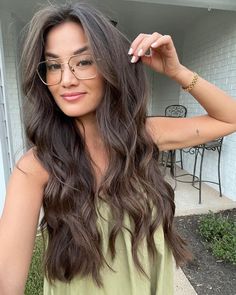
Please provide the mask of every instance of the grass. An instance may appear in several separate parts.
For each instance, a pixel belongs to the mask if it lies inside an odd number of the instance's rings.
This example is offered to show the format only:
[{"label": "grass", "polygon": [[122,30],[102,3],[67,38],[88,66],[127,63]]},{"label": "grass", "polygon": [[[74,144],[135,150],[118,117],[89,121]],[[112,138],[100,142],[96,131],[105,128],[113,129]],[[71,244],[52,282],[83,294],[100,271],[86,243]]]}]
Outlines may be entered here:
[{"label": "grass", "polygon": [[36,237],[35,245],[32,259],[29,273],[25,289],[25,295],[43,295],[43,276],[44,278],[43,271],[42,263],[43,249],[43,241],[41,235],[40,235]]}]

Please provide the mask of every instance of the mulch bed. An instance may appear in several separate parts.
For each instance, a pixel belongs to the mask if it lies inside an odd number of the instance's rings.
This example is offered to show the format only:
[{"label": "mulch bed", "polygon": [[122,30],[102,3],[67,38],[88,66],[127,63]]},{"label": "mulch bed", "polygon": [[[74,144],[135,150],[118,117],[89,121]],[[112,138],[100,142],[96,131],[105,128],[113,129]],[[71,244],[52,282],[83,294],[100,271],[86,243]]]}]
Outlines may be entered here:
[{"label": "mulch bed", "polygon": [[[236,265],[231,264],[218,259],[213,256],[200,235],[198,231],[198,227],[200,215],[193,215],[189,216],[175,217],[175,223],[178,230],[182,237],[186,239],[194,256],[194,260],[182,269],[193,286],[198,295],[236,295]],[[228,216],[236,222],[236,207],[235,209],[222,211],[220,212],[224,216]]]}]

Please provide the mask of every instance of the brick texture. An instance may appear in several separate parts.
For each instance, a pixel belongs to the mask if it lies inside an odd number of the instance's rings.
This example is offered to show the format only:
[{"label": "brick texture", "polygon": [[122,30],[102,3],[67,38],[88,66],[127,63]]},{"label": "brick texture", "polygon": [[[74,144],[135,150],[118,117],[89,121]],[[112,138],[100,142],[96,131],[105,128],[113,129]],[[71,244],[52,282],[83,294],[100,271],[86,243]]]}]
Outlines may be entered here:
[{"label": "brick texture", "polygon": [[[226,13],[218,11],[211,11],[207,17],[201,20],[194,26],[190,28],[186,35],[183,50],[183,64],[195,71],[204,78],[213,83],[231,95],[236,99],[236,30],[235,13]],[[224,138],[222,154],[222,162],[221,169],[223,194],[236,201],[236,133]],[[217,153],[209,151],[204,155],[203,179],[217,180]],[[181,91],[179,101],[179,103],[185,105],[188,110],[188,116],[193,116],[205,113],[202,107],[188,94]],[[190,172],[192,172],[193,156],[185,156],[184,161],[184,167]]]}]

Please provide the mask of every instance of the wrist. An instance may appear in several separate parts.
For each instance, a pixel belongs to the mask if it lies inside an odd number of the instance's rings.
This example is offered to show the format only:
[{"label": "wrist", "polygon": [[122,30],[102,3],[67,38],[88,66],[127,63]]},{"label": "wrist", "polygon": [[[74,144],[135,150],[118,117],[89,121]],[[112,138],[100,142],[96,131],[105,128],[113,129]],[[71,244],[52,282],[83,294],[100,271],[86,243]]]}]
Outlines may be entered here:
[{"label": "wrist", "polygon": [[176,81],[178,84],[184,88],[188,87],[192,81],[194,77],[194,72],[193,72],[187,68],[185,66],[181,65],[179,70],[174,77],[171,78]]}]

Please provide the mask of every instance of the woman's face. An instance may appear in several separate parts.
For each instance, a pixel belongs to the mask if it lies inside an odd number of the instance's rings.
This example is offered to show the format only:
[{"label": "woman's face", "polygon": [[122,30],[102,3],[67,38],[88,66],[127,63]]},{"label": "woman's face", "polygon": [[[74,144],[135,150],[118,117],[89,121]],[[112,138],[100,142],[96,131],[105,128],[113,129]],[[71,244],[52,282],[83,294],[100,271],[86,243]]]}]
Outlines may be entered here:
[{"label": "woman's face", "polygon": [[[61,24],[51,29],[47,36],[45,46],[45,59],[55,59],[59,64],[62,63],[61,67],[63,68],[61,81],[58,85],[48,86],[48,88],[60,109],[68,116],[82,119],[95,118],[95,112],[103,97],[104,91],[104,82],[102,77],[98,71],[96,77],[85,79],[78,79],[71,71],[67,63],[69,59],[72,64],[77,66],[76,72],[78,68],[79,75],[85,75],[87,78],[87,73],[83,74],[84,66],[88,62],[81,59],[80,55],[74,59],[74,57],[71,61],[70,57],[77,54],[78,52],[87,58],[87,56],[90,52],[88,45],[88,41],[81,26],[75,22],[69,21]],[[53,75],[53,69],[51,75]]]}]

